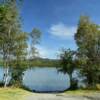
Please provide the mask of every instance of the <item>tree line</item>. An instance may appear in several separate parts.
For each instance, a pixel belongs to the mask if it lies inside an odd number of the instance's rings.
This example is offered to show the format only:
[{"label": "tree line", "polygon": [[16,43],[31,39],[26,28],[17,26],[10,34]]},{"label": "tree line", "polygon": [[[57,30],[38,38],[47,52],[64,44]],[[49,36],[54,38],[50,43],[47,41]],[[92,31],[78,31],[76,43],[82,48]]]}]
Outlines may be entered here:
[{"label": "tree line", "polygon": [[34,67],[38,66],[39,67],[55,67],[59,66],[59,60],[57,59],[51,59],[45,58],[41,58],[37,57],[39,58],[30,59],[29,62],[30,66]]}]

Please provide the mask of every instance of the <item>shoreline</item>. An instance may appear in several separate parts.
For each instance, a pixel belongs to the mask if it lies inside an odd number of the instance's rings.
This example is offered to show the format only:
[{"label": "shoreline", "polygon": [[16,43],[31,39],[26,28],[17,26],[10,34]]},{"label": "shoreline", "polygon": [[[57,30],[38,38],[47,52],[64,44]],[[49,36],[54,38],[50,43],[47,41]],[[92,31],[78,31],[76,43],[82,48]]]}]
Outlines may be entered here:
[{"label": "shoreline", "polygon": [[0,100],[100,100],[100,91],[92,90],[81,90],[71,91],[67,91],[63,93],[36,93],[32,92],[19,88],[14,88],[11,87],[7,88],[0,88]]}]

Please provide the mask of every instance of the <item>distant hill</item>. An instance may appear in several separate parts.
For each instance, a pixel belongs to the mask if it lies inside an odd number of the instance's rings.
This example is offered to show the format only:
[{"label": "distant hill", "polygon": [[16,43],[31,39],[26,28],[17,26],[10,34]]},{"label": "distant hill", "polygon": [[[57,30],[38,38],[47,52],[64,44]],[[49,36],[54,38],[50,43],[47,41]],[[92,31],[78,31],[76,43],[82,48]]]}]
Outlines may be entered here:
[{"label": "distant hill", "polygon": [[34,66],[47,67],[45,66],[52,67],[57,67],[59,64],[59,60],[58,59],[54,59],[42,58],[34,58],[36,59],[31,59],[29,60],[30,66]]}]

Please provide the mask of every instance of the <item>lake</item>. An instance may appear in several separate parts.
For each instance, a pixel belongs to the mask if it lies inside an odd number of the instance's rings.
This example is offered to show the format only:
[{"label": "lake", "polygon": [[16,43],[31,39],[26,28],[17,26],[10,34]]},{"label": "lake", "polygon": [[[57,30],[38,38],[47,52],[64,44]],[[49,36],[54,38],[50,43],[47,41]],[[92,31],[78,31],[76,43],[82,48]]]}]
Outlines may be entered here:
[{"label": "lake", "polygon": [[[47,67],[41,67],[43,68],[37,67],[33,67],[35,68],[28,69],[24,72],[23,81],[23,85],[30,89],[31,90],[39,92],[53,92],[62,91],[68,89],[70,86],[70,79],[68,74],[64,74],[60,72],[58,72],[56,68],[52,67],[53,68]],[[4,70],[2,69],[4,68],[0,68],[0,79],[2,82]]]}]

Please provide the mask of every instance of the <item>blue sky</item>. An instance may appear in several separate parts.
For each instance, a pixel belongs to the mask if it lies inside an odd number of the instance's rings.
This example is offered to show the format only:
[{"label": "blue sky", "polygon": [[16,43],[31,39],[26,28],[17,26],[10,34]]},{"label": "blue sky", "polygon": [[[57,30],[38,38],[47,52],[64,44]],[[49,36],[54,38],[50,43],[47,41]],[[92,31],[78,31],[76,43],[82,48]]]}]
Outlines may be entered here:
[{"label": "blue sky", "polygon": [[27,32],[31,32],[34,27],[35,27],[39,28],[42,32],[41,42],[40,44],[35,47],[37,47],[41,57],[50,58],[56,58],[58,53],[61,48],[70,48],[75,50],[77,47],[74,40],[74,33],[76,32],[77,28],[77,26],[80,15],[87,15],[91,17],[91,18],[94,22],[99,24],[100,20],[100,12],[99,14],[100,6],[100,0],[24,0],[23,6],[22,7],[21,14],[23,21],[23,30]]}]

